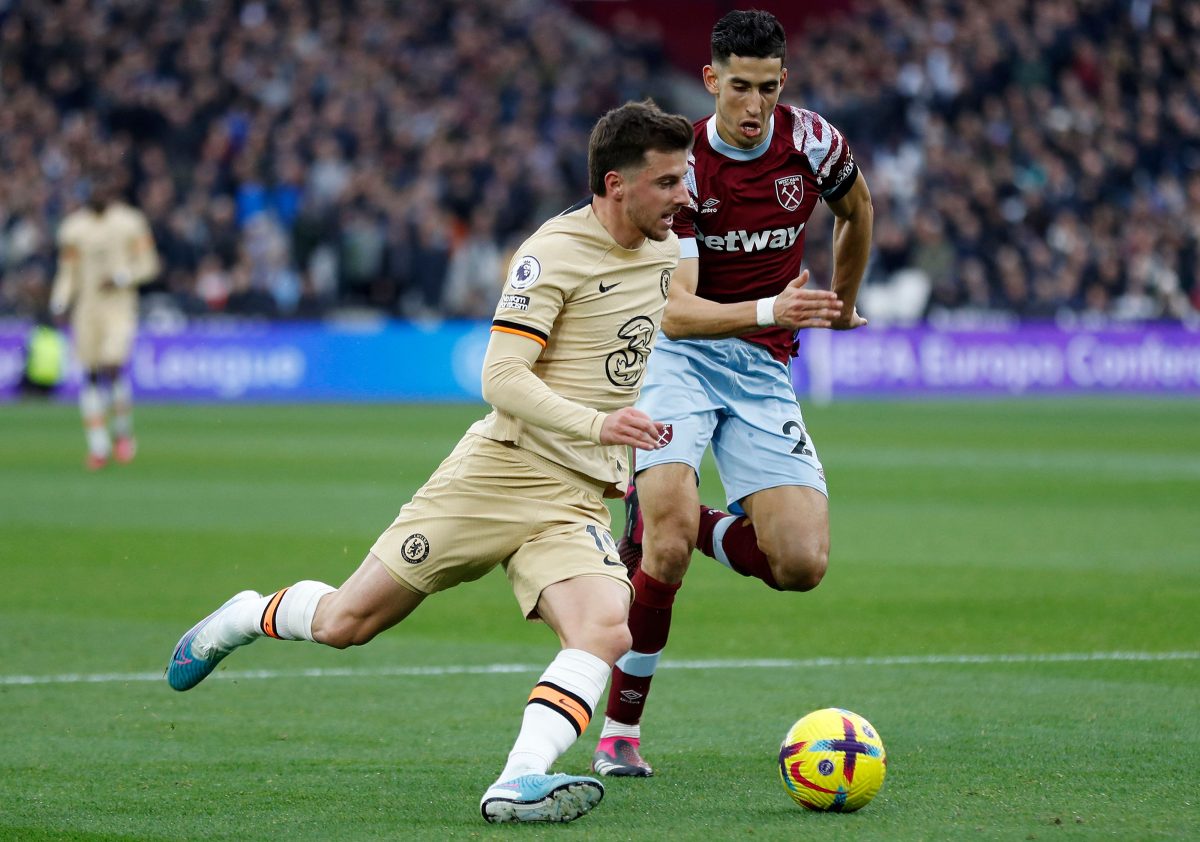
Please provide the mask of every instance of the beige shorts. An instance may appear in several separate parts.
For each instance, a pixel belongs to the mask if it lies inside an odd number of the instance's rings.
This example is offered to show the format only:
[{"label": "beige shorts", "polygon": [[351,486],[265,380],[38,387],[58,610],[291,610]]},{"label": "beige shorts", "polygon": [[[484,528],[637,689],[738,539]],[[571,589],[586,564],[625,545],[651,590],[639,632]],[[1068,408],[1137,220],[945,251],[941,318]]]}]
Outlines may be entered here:
[{"label": "beige shorts", "polygon": [[136,331],[136,315],[126,313],[115,308],[97,308],[84,312],[78,312],[72,321],[72,333],[75,357],[84,369],[93,369],[106,366],[119,367],[124,365],[129,359]]},{"label": "beige shorts", "polygon": [[619,581],[634,594],[610,532],[610,514],[599,493],[546,475],[519,458],[513,447],[468,433],[371,548],[398,582],[419,594],[432,594],[481,577],[498,565],[504,567],[524,616],[536,620],[536,608],[541,592],[551,584],[584,575],[604,576]]}]

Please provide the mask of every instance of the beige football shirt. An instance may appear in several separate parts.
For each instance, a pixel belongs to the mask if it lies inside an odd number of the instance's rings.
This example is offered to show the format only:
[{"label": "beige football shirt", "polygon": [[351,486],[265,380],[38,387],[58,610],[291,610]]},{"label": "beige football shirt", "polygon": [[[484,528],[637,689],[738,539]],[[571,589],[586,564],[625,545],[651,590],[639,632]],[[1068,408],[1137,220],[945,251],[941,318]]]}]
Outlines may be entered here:
[{"label": "beige football shirt", "polygon": [[[577,404],[604,413],[636,403],[666,303],[670,281],[679,259],[679,241],[673,233],[662,242],[646,239],[637,249],[626,249],[617,244],[597,218],[590,203],[548,221],[519,247],[512,260],[491,329],[526,337],[544,346],[532,370],[553,392]],[[607,486],[623,482],[629,466],[625,446],[607,446],[534,425],[496,408],[469,431],[499,441],[511,442],[536,455]]]},{"label": "beige football shirt", "polygon": [[[61,224],[58,236],[60,254],[59,265],[52,292],[51,306],[58,313],[71,307],[77,316],[88,317],[91,311],[132,315],[136,313],[137,295],[134,286],[152,279],[160,268],[149,225],[141,211],[121,203],[114,203],[98,214],[88,206],[70,213]],[[114,277],[122,278],[126,283],[116,288],[102,289],[103,280]]]}]

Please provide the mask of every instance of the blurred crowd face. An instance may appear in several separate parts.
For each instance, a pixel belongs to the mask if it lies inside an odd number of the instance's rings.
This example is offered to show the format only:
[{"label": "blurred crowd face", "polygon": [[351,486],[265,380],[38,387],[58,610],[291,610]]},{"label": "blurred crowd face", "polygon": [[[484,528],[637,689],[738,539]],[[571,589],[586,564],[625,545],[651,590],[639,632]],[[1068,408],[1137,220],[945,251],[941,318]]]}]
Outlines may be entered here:
[{"label": "blurred crowd face", "polygon": [[703,78],[706,89],[716,98],[717,129],[721,139],[739,148],[748,149],[756,147],[765,138],[772,112],[779,100],[787,75],[780,58],[749,58],[733,55],[728,60],[704,66]]}]

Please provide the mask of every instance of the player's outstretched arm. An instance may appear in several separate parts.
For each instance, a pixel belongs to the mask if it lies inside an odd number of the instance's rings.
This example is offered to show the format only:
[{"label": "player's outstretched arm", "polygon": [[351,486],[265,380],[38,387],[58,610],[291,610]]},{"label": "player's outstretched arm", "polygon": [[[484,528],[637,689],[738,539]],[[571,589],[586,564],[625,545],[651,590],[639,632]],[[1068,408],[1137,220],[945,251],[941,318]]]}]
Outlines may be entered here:
[{"label": "player's outstretched arm", "polygon": [[832,287],[842,302],[842,309],[830,326],[837,330],[848,330],[867,325],[867,320],[858,314],[855,306],[858,292],[868,264],[873,228],[873,206],[865,178],[860,170],[854,183],[845,196],[828,203],[835,216],[833,239],[833,251],[834,263]]},{"label": "player's outstretched arm", "polygon": [[493,406],[530,424],[564,433],[578,439],[602,443],[602,427],[607,417],[605,413],[563,397],[546,385],[532,370],[543,349],[539,343],[528,337],[493,331],[485,355],[482,377],[483,398]]},{"label": "player's outstretched arm", "polygon": [[779,296],[762,300],[731,303],[718,303],[697,296],[698,259],[682,259],[672,281],[662,327],[664,332],[670,339],[701,338],[720,338],[743,335],[773,325],[796,329],[830,327],[833,319],[842,313],[842,304],[834,292],[805,288],[808,278],[807,270],[792,281]]}]

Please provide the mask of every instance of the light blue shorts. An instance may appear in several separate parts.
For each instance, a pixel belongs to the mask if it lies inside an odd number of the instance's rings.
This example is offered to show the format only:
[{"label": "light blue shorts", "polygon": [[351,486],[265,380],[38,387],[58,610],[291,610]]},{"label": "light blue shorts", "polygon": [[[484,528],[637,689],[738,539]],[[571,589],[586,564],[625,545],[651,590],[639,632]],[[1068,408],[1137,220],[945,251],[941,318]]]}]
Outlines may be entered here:
[{"label": "light blue shorts", "polygon": [[646,380],[637,406],[655,420],[671,425],[670,441],[658,451],[636,451],[636,470],[669,463],[689,464],[699,477],[701,460],[710,442],[731,512],[742,514],[740,501],[757,491],[780,486],[806,486],[828,495],[824,473],[814,445],[807,432],[787,367],[762,347],[736,338],[712,340],[670,340],[660,334],[650,359]]}]

